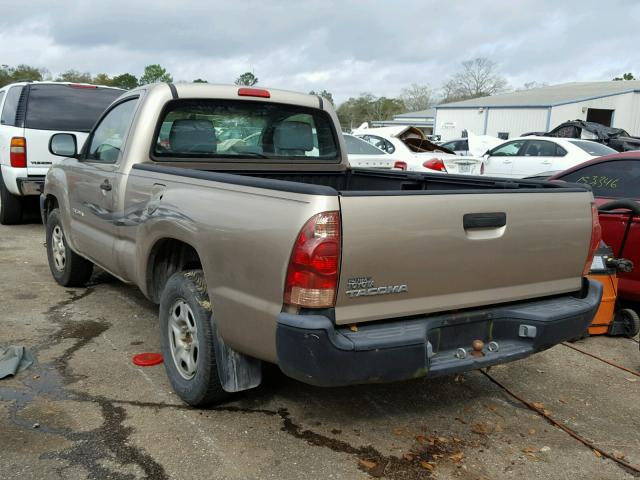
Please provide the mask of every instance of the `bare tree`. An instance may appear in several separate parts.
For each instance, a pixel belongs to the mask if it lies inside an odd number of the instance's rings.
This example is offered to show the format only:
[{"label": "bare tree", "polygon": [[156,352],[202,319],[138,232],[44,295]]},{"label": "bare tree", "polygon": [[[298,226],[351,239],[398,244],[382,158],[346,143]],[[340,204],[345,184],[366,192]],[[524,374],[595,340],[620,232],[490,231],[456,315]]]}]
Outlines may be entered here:
[{"label": "bare tree", "polygon": [[400,97],[408,111],[413,112],[428,109],[435,103],[434,93],[429,85],[423,85],[412,83],[409,87],[402,89]]},{"label": "bare tree", "polygon": [[497,64],[485,57],[480,57],[469,61],[462,62],[462,71],[455,74],[443,85],[443,102],[447,102],[474,98],[491,95],[503,92],[508,88],[507,82],[503,76],[497,72]]}]

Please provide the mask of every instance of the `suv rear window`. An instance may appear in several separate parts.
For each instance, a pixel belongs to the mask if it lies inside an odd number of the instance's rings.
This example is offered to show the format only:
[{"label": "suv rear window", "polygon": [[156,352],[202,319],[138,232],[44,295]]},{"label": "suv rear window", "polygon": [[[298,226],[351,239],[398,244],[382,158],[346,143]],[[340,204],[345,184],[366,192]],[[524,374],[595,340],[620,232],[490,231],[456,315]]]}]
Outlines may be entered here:
[{"label": "suv rear window", "polygon": [[73,131],[88,132],[108,105],[124,92],[119,89],[92,87],[80,87],[63,84],[31,84],[29,93],[26,113],[25,128],[44,130]]},{"label": "suv rear window", "polygon": [[607,146],[593,141],[577,140],[567,140],[572,144],[578,147],[590,155],[595,156],[602,156],[617,153],[615,150]]},{"label": "suv rear window", "polygon": [[261,159],[270,160],[286,159],[304,161],[319,161],[334,162],[339,161],[337,142],[332,120],[326,112],[306,107],[257,101],[229,100],[180,100],[171,102],[162,119],[154,145],[155,158],[188,159],[199,158],[233,160]]}]

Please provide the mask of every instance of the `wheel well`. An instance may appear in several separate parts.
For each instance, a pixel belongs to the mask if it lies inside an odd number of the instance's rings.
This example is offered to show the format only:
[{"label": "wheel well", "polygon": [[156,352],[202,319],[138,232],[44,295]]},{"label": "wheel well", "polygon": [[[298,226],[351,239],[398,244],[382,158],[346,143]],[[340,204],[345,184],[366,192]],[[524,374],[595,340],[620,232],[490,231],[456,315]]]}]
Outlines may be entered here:
[{"label": "wheel well", "polygon": [[184,242],[174,239],[161,239],[152,248],[147,265],[146,277],[146,281],[148,297],[156,303],[159,303],[160,296],[168,279],[175,273],[181,271],[195,269],[202,269],[202,264],[200,258],[195,248]]},{"label": "wheel well", "polygon": [[52,195],[48,195],[46,196],[44,209],[45,207],[45,221],[51,211],[60,206],[56,197]]}]

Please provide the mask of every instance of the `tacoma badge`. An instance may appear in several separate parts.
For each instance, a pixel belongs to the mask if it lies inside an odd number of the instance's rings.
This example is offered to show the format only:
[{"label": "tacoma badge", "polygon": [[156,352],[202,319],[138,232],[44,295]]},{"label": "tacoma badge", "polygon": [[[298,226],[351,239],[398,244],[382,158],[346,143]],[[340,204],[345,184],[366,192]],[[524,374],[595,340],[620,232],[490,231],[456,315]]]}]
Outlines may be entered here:
[{"label": "tacoma badge", "polygon": [[347,289],[345,293],[350,297],[370,296],[408,292],[407,284],[382,286],[377,287],[373,284],[375,283],[372,277],[354,277],[347,280]]}]

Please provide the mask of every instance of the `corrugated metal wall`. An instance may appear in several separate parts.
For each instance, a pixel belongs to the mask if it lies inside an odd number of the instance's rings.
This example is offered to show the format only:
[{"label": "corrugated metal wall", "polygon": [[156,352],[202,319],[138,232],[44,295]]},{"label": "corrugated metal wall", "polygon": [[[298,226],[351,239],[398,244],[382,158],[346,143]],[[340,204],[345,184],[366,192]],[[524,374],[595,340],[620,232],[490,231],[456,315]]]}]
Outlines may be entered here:
[{"label": "corrugated metal wall", "polygon": [[499,132],[504,132],[509,134],[509,138],[517,137],[524,133],[535,131],[546,131],[548,108],[490,108],[488,111],[488,117],[486,134],[497,137]]},{"label": "corrugated metal wall", "polygon": [[435,124],[436,122],[434,133],[441,136],[442,140],[445,141],[461,137],[463,129],[469,130],[477,134],[482,134],[484,130],[484,120],[485,122],[484,112],[479,112],[477,108],[472,109],[437,109]]},{"label": "corrugated metal wall", "polygon": [[612,126],[625,129],[632,135],[640,135],[640,94],[636,93],[628,93],[626,94],[613,96],[553,107],[551,117],[551,129],[564,122],[578,119],[583,120],[587,120],[587,109],[590,108],[614,110]]},{"label": "corrugated metal wall", "polygon": [[548,122],[548,108],[467,108],[463,109],[445,108],[437,108],[435,133],[442,136],[443,141],[460,137],[463,130],[469,130],[477,134],[485,134],[495,136],[500,132],[509,133],[509,139],[519,136],[523,133],[535,131],[547,131],[566,121],[578,119],[587,120],[587,108],[608,109],[614,110],[612,126],[625,129],[632,135],[640,136],[640,93],[623,94],[558,106],[551,108],[551,114]]}]

